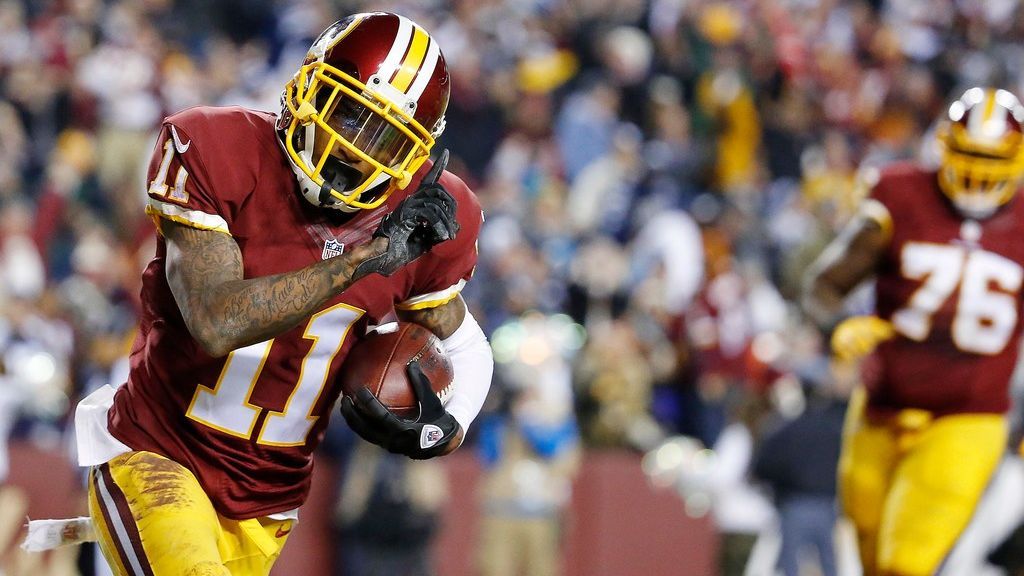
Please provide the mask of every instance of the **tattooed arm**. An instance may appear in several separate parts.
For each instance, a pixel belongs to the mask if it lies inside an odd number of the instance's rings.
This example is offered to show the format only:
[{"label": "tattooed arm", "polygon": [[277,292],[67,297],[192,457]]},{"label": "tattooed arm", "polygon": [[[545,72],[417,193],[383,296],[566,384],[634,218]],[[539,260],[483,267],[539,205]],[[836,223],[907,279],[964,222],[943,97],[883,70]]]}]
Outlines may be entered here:
[{"label": "tattooed arm", "polygon": [[427,328],[439,338],[443,340],[451,336],[462,324],[467,314],[466,305],[462,297],[458,296],[449,302],[440,306],[418,310],[398,311],[399,318],[404,321],[414,322]]},{"label": "tattooed arm", "polygon": [[167,245],[166,271],[169,285],[190,332],[203,349],[212,356],[219,357],[239,348],[271,338],[297,325],[319,309],[331,298],[342,292],[358,279],[355,270],[360,263],[385,252],[389,241],[385,238],[378,238],[343,255],[316,263],[296,271],[265,277],[244,279],[241,251],[231,236],[217,231],[201,230],[167,220],[161,220],[161,229]]}]

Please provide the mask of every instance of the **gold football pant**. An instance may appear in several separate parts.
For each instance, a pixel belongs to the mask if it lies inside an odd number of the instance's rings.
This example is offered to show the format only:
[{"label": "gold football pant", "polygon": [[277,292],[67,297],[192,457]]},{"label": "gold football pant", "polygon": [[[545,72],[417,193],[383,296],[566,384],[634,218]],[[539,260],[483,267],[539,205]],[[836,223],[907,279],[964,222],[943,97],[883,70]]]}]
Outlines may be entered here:
[{"label": "gold football pant", "polygon": [[292,528],[292,521],[263,518],[232,520],[218,514],[193,474],[181,465],[151,452],[129,452],[91,470],[89,489],[89,509],[103,554],[117,576],[266,576],[277,558]]},{"label": "gold football pant", "polygon": [[845,512],[856,527],[865,576],[930,576],[936,573],[970,519],[1006,448],[1007,426],[1005,416],[994,414],[957,414],[932,419],[928,412],[908,409],[884,418],[868,418],[865,414],[866,395],[859,389],[850,403],[839,470],[841,501]]}]

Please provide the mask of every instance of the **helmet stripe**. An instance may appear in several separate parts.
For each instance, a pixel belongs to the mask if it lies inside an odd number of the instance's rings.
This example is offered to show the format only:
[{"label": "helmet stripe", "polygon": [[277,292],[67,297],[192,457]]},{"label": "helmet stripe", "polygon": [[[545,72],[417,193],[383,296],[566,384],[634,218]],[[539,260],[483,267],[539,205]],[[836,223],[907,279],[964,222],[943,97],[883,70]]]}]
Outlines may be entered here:
[{"label": "helmet stripe", "polygon": [[1007,110],[1004,106],[997,106],[995,91],[986,90],[982,103],[969,111],[966,126],[971,137],[983,141],[994,141],[1004,136],[1006,130]]},{"label": "helmet stripe", "polygon": [[417,72],[423,63],[427,50],[430,39],[429,35],[420,27],[416,25],[410,47],[400,67],[391,82],[400,91],[405,92],[408,90]]},{"label": "helmet stripe", "polygon": [[407,95],[417,102],[423,93],[430,79],[433,75],[438,62],[440,59],[440,51],[438,42],[433,38],[431,38],[423,64],[420,68],[415,80],[407,92]]},{"label": "helmet stripe", "polygon": [[986,95],[982,118],[984,122],[990,121],[992,117],[992,113],[995,108],[996,101],[994,92],[986,90]]},{"label": "helmet stripe", "polygon": [[409,45],[412,38],[414,26],[412,21],[402,16],[398,16],[399,20],[399,24],[395,39],[388,54],[377,71],[382,79],[388,79],[399,67],[408,50]]}]

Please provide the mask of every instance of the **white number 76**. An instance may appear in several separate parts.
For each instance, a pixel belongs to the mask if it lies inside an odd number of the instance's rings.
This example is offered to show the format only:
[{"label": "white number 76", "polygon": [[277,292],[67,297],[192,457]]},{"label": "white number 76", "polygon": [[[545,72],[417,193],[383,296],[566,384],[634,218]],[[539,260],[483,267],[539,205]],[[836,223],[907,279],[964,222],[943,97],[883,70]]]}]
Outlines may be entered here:
[{"label": "white number 76", "polygon": [[955,345],[963,351],[989,355],[998,354],[1005,348],[1016,326],[1018,293],[1024,280],[1024,271],[1019,264],[1000,255],[982,250],[968,250],[960,246],[923,243],[907,243],[901,253],[901,272],[904,277],[914,280],[923,280],[923,284],[913,293],[905,306],[892,315],[892,321],[895,328],[908,338],[919,341],[926,339],[931,330],[933,317],[958,287],[959,291],[952,328],[952,338]]}]

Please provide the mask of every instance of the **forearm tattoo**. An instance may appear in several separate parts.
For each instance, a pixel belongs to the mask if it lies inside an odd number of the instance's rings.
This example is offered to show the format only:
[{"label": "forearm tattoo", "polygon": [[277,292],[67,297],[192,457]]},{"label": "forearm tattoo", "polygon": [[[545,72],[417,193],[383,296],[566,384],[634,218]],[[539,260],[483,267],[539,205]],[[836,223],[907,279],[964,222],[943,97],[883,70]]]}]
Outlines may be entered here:
[{"label": "forearm tattoo", "polygon": [[219,232],[199,230],[186,226],[163,221],[162,226],[168,249],[167,275],[170,286],[186,323],[196,340],[215,356],[225,354],[235,349],[271,338],[297,325],[354,282],[353,271],[358,264],[381,248],[378,241],[359,247],[344,255],[319,262],[296,271],[258,278],[245,279],[240,248],[230,236]]},{"label": "forearm tattoo", "polygon": [[466,314],[466,307],[463,298],[459,296],[449,302],[440,306],[418,310],[406,311],[400,311],[399,316],[402,320],[414,322],[424,326],[430,330],[441,339],[449,337],[461,326]]}]

